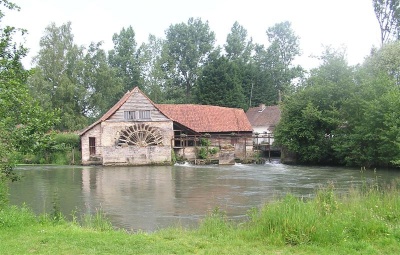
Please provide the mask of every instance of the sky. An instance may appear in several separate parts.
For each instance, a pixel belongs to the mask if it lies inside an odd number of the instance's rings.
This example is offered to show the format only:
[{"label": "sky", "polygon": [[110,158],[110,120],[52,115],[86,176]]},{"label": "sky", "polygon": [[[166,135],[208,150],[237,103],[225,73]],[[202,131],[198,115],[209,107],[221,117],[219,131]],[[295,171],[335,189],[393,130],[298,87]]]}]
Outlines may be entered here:
[{"label": "sky", "polygon": [[10,0],[21,7],[21,12],[8,12],[1,25],[11,25],[29,30],[25,40],[25,46],[29,48],[30,52],[24,63],[27,68],[31,67],[31,59],[39,52],[39,42],[47,26],[52,22],[58,26],[71,21],[75,44],[87,46],[92,42],[103,41],[104,49],[108,50],[112,49],[112,34],[120,32],[123,27],[132,26],[135,32],[138,45],[147,41],[149,33],[165,39],[165,31],[171,25],[179,23],[186,23],[190,17],[199,18],[204,22],[208,21],[211,30],[215,32],[218,45],[223,46],[230,31],[235,21],[244,27],[254,42],[268,46],[267,29],[277,23],[285,21],[290,21],[295,34],[300,37],[300,47],[303,55],[296,59],[296,63],[307,69],[317,67],[319,63],[315,57],[320,55],[326,46],[346,49],[349,65],[361,64],[373,46],[379,47],[379,26],[374,13],[371,0],[248,0],[244,1],[230,0],[143,0],[139,1],[129,0]]}]

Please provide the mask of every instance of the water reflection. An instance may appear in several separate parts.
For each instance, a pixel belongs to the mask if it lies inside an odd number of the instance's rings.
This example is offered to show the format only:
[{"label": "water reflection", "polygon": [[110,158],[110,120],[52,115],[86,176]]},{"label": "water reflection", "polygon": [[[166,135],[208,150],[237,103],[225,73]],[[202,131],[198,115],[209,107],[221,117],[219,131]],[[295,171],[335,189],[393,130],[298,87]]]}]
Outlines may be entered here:
[{"label": "water reflection", "polygon": [[37,166],[20,167],[17,171],[25,177],[19,182],[13,183],[10,190],[12,204],[18,204],[27,203],[37,213],[52,212],[52,202],[58,199],[63,213],[69,216],[73,210],[79,214],[96,212],[99,208],[105,212],[115,226],[135,230],[141,229],[146,231],[150,231],[174,225],[194,226],[203,218],[206,213],[217,207],[225,211],[231,219],[244,219],[248,210],[261,205],[267,201],[284,195],[289,192],[297,196],[309,197],[313,196],[316,188],[329,182],[333,182],[338,191],[345,192],[351,186],[357,186],[363,181],[371,181],[377,178],[384,183],[400,176],[399,172],[391,171],[369,171],[362,173],[357,169],[334,168],[328,167],[300,167],[271,163],[263,165],[207,166],[178,165],[171,167],[71,167]]}]

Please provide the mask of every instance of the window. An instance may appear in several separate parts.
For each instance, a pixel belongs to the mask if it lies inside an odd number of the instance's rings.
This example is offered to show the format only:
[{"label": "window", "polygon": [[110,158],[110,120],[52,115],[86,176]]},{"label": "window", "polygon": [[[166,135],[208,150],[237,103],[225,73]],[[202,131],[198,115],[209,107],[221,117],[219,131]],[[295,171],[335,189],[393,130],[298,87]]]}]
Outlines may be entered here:
[{"label": "window", "polygon": [[144,110],[146,111],[139,111],[139,119],[150,119],[150,111],[148,110]]},{"label": "window", "polygon": [[95,137],[89,137],[89,151],[90,155],[95,155],[96,153],[96,146]]},{"label": "window", "polygon": [[135,116],[135,111],[125,111],[124,114],[124,119],[129,120],[136,119]]},{"label": "window", "polygon": [[137,111],[124,111],[124,119],[127,120],[138,120],[151,119],[151,117],[150,110],[141,110]]}]

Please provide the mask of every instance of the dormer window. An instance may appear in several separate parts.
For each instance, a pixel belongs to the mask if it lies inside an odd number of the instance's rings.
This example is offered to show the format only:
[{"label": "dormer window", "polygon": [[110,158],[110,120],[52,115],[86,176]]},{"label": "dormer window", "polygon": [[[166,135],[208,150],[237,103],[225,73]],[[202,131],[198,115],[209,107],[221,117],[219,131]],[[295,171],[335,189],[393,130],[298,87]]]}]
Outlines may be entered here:
[{"label": "dormer window", "polygon": [[140,110],[136,111],[124,111],[124,119],[127,120],[147,120],[151,119],[151,115],[150,110]]}]

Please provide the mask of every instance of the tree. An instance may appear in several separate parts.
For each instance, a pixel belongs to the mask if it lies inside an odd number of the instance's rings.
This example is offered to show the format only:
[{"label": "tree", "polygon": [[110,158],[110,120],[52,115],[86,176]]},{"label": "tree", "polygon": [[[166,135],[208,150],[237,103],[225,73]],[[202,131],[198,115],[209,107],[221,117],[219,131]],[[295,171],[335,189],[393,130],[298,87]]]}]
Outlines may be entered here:
[{"label": "tree", "polygon": [[123,90],[120,91],[119,95],[121,98],[123,94],[137,86],[141,87],[140,76],[140,72],[136,48],[137,44],[135,38],[135,33],[132,27],[130,25],[127,29],[123,28],[122,29],[119,34],[114,34],[112,39],[114,44],[114,49],[109,51],[109,63],[111,67],[116,68],[118,76],[122,78],[123,86]]},{"label": "tree", "polygon": [[102,44],[101,42],[97,43],[91,43],[86,51],[83,61],[82,71],[80,80],[85,89],[86,94],[85,97],[84,112],[85,116],[89,117],[93,120],[96,119],[106,112],[110,108],[120,99],[119,95],[123,89],[122,78],[118,77],[117,71],[108,65],[106,52],[101,48]]},{"label": "tree", "polygon": [[186,102],[193,102],[192,92],[195,89],[196,83],[201,71],[201,67],[203,66],[214,47],[215,39],[215,34],[211,31],[207,22],[203,22],[199,19],[190,18],[187,23],[188,24],[183,23],[172,25],[166,30],[166,41],[163,56],[163,63],[162,65],[170,82],[166,85],[173,87],[172,91],[180,91],[185,94],[175,95],[183,99]]},{"label": "tree", "polygon": [[363,65],[358,68],[355,79],[357,86],[355,91],[351,94],[351,98],[345,102],[342,108],[341,115],[343,124],[336,132],[336,138],[333,147],[335,151],[342,163],[349,165],[363,166],[367,167],[374,166],[391,166],[400,165],[400,127],[399,123],[400,109],[399,105],[400,101],[400,92],[398,82],[398,77],[388,70],[396,70],[398,63],[396,60],[400,54],[400,48],[394,46],[400,42],[393,42],[385,45],[377,52],[367,58]]},{"label": "tree", "polygon": [[[327,49],[321,58],[322,62],[321,66],[313,70],[303,86],[295,93],[285,99],[282,104],[282,118],[275,131],[275,141],[291,152],[295,152],[299,163],[342,164],[361,167],[394,166],[399,165],[400,151],[400,91],[396,83],[396,79],[383,69],[373,65],[372,63],[381,63],[374,59],[383,56],[378,52],[367,59],[363,65],[356,68],[348,66],[344,57],[344,53]],[[386,45],[379,51],[385,51]],[[397,54],[393,50],[391,54]]]},{"label": "tree", "polygon": [[295,93],[285,99],[282,105],[282,115],[281,120],[275,131],[275,141],[289,151],[296,153],[298,162],[302,163],[321,164],[333,164],[338,161],[332,147],[335,131],[344,123],[340,116],[343,104],[348,101],[351,96],[355,87],[353,80],[353,69],[349,67],[343,53],[327,49],[321,59],[323,62],[321,66],[313,70],[310,77],[306,82],[305,86],[301,88]]},{"label": "tree", "polygon": [[24,46],[13,41],[13,36],[21,32],[23,36],[25,31],[9,26],[3,27],[1,23],[3,15],[2,7],[12,10],[19,10],[19,7],[14,4],[7,1],[0,1],[0,182],[10,179],[16,181],[16,176],[12,173],[13,166],[12,155],[18,150],[24,152],[37,150],[46,138],[47,133],[57,120],[53,112],[44,112],[29,92],[26,82],[30,72],[25,70],[22,65],[21,59],[26,56],[27,51]]},{"label": "tree", "polygon": [[267,33],[268,39],[271,44],[269,47],[271,51],[275,51],[278,55],[280,61],[283,65],[286,71],[291,65],[296,56],[300,56],[299,38],[294,32],[291,27],[291,23],[287,21],[284,22],[278,23],[268,29],[266,33]]},{"label": "tree", "polygon": [[147,43],[143,43],[139,48],[137,52],[139,63],[140,72],[143,82],[143,87],[150,99],[159,103],[163,102],[165,99],[165,93],[163,93],[165,89],[166,80],[165,79],[165,74],[163,71],[161,66],[162,50],[164,46],[164,40],[158,38],[153,35],[149,35]]},{"label": "tree", "polygon": [[248,63],[250,59],[253,48],[252,39],[247,40],[247,30],[242,27],[237,21],[232,25],[231,32],[227,36],[226,43],[224,46],[227,58],[230,60],[240,60],[244,62],[244,63]]},{"label": "tree", "polygon": [[290,94],[294,89],[294,81],[302,77],[305,71],[299,66],[294,66],[293,62],[296,57],[300,55],[299,43],[299,39],[291,28],[290,22],[281,22],[267,29],[267,34],[270,44],[267,48],[263,45],[255,45],[252,66],[253,79],[250,88],[248,84],[245,89],[246,97],[251,98],[251,107],[261,103],[270,105],[279,103],[282,94]]},{"label": "tree", "polygon": [[220,57],[216,56],[208,63],[207,63],[203,70],[202,75],[199,79],[198,84],[198,99],[200,104],[214,105],[237,108],[245,108],[246,106],[245,98],[241,86],[243,77],[240,69],[236,63],[228,60],[226,57]]},{"label": "tree", "polygon": [[400,54],[399,56],[400,48],[400,41],[395,42],[388,43],[381,48],[381,49],[374,53],[370,56],[366,58],[364,65],[366,67],[368,67],[369,71],[373,72],[374,74],[379,75],[382,71],[388,74],[389,76],[394,79],[395,83],[400,87]]},{"label": "tree", "polygon": [[39,53],[35,58],[36,67],[33,77],[29,81],[30,88],[34,96],[38,98],[42,98],[42,105],[46,110],[56,109],[60,109],[62,118],[60,123],[56,128],[60,130],[76,130],[82,128],[87,125],[87,119],[85,115],[86,104],[85,102],[86,90],[81,82],[81,78],[83,53],[84,48],[74,44],[71,23],[69,22],[58,27],[53,23],[46,27],[44,35],[40,41],[40,49]]},{"label": "tree", "polygon": [[400,14],[400,10],[399,6],[400,2],[399,0],[372,0],[374,11],[380,27],[381,46],[389,41],[393,38],[397,40],[399,36]]}]

